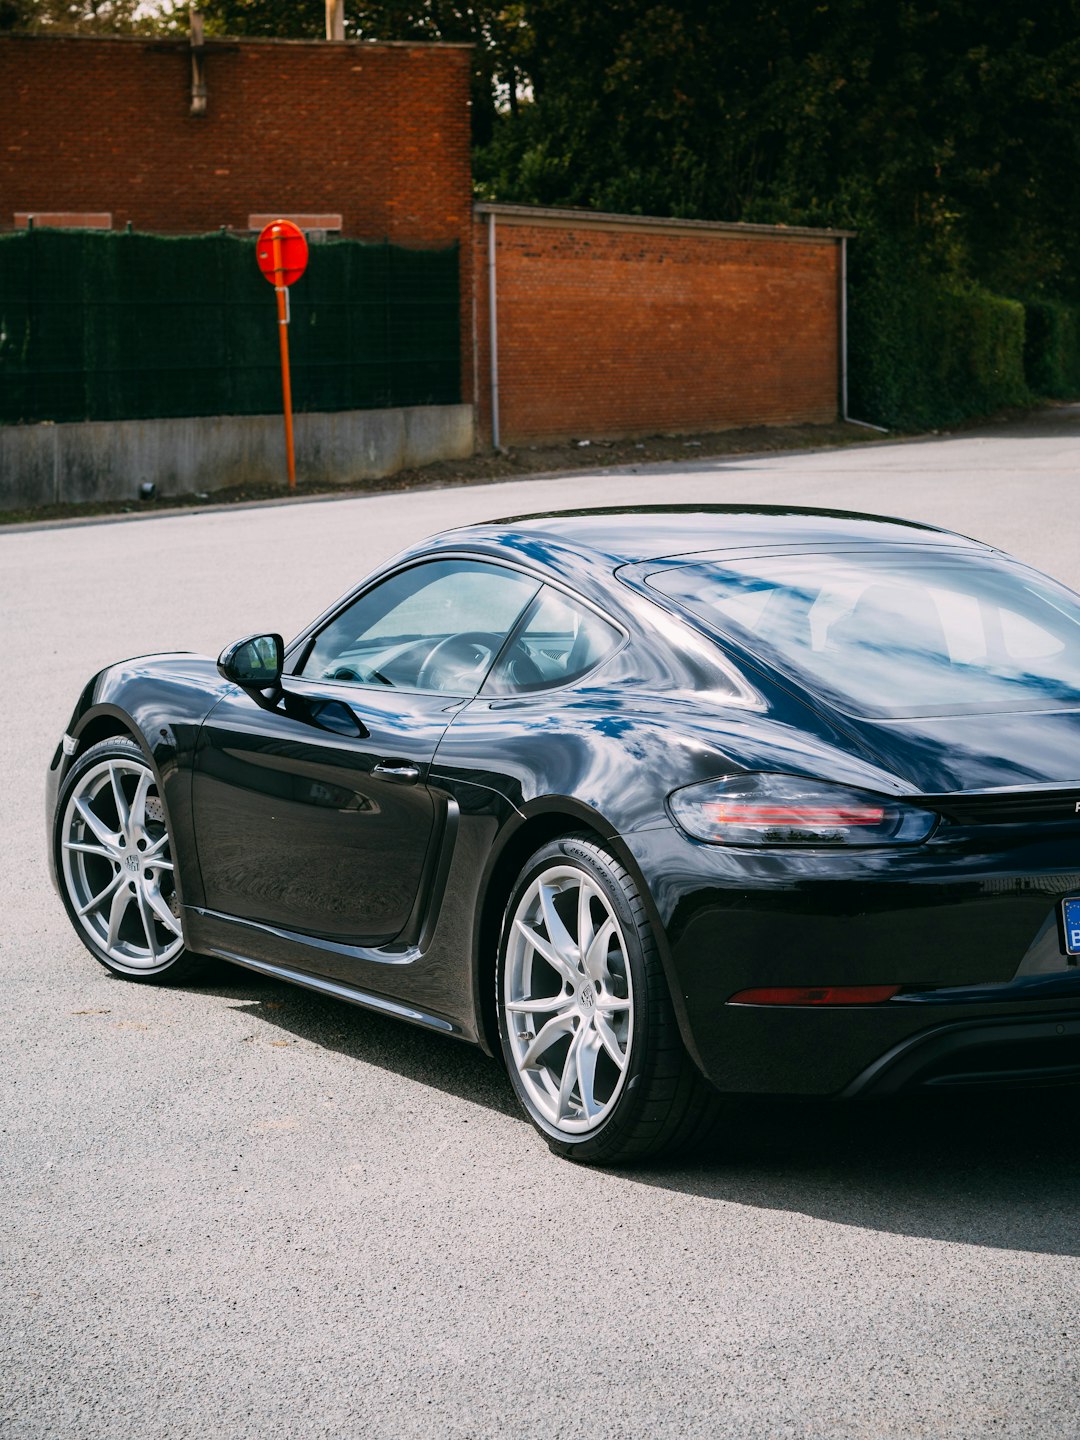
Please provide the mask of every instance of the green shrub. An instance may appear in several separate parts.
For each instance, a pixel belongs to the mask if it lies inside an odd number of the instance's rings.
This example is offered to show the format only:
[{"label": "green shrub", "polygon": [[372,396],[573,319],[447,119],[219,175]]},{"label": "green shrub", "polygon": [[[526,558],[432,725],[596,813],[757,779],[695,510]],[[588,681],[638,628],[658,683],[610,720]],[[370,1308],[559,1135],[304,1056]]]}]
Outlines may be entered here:
[{"label": "green shrub", "polygon": [[[170,237],[132,233],[41,228],[0,235],[0,424],[231,414],[273,414],[281,405],[276,310],[272,291],[256,267],[254,239],[222,234]],[[293,403],[298,412],[458,403],[460,399],[459,258],[456,248],[422,250],[343,239],[313,246],[307,271],[290,294]]]},{"label": "green shrub", "polygon": [[1080,313],[1077,308],[1056,300],[1034,299],[1025,302],[1026,322],[1024,364],[1027,382],[1032,391],[1043,397],[1067,399],[1080,396]]},{"label": "green shrub", "polygon": [[1025,377],[1025,309],[1021,303],[996,296],[976,286],[951,284],[917,266],[892,241],[868,236],[865,251],[860,256],[858,239],[852,243],[852,265],[849,292],[849,410],[853,416],[900,430],[937,428],[1030,401],[1032,395]]}]

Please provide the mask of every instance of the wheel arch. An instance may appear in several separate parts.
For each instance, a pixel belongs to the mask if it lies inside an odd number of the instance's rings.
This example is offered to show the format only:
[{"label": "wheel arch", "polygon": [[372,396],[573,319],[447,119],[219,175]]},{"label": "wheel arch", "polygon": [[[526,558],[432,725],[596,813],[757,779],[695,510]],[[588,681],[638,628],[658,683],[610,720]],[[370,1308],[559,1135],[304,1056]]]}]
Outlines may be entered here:
[{"label": "wheel arch", "polygon": [[112,705],[101,705],[83,718],[76,728],[73,737],[77,742],[76,755],[81,754],[95,744],[103,740],[116,737],[127,737],[136,741],[149,759],[153,758],[144,737],[135,723],[127,713]]},{"label": "wheel arch", "polygon": [[105,740],[116,738],[127,738],[136,743],[157,774],[159,770],[155,756],[146,736],[128,712],[115,705],[106,702],[95,705],[69,724],[68,737],[76,743],[70,752],[61,746],[57,747],[50,771],[50,811],[54,805],[60,790],[73,764],[93,746]]},{"label": "wheel arch", "polygon": [[643,901],[666,972],[670,973],[667,937],[648,884],[636,860],[610,823],[597,811],[570,797],[547,797],[526,807],[515,823],[506,826],[490,858],[481,883],[474,929],[473,964],[474,1001],[479,1041],[485,1052],[497,1058],[501,1056],[495,998],[497,957],[503,917],[515,883],[528,858],[546,844],[562,835],[579,834],[608,849],[630,874]]}]

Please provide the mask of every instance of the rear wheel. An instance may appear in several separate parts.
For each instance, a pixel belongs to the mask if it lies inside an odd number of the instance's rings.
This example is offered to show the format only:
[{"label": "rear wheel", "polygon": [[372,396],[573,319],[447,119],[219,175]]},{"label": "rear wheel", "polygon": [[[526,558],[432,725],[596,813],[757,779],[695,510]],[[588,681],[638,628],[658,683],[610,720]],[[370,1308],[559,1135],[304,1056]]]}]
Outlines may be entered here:
[{"label": "rear wheel", "polygon": [[696,1071],[682,1044],[645,907],[630,875],[611,854],[587,837],[568,836],[542,847],[525,866],[512,895],[505,916],[498,967],[498,1009],[502,1047],[514,1089],[527,1114],[556,1153],[598,1165],[649,1157],[703,1138],[714,1122],[722,1101]]},{"label": "rear wheel", "polygon": [[66,907],[78,936],[100,962],[115,973],[136,980],[186,980],[203,968],[202,957],[192,956],[184,947],[170,835],[155,773],[135,741],[124,737],[115,737],[92,746],[73,763],[58,796],[54,834],[57,873]]}]

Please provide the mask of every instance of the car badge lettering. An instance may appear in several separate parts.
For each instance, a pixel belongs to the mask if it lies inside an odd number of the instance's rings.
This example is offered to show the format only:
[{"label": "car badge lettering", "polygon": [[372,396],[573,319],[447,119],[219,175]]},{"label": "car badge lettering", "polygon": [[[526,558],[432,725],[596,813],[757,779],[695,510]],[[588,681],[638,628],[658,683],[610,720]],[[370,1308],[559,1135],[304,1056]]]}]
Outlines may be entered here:
[{"label": "car badge lettering", "polygon": [[137,873],[139,869],[139,859],[137,855],[133,854],[129,854],[126,858],[127,869],[132,872]]}]

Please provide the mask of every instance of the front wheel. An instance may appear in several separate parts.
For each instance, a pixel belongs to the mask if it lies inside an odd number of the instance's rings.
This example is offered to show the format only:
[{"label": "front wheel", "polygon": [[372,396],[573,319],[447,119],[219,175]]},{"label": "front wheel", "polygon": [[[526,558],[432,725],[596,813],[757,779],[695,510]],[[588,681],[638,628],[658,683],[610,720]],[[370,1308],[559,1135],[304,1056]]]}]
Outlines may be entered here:
[{"label": "front wheel", "polygon": [[174,860],[164,807],[154,772],[137,744],[127,737],[115,737],[92,746],[73,763],[58,796],[54,833],[56,868],[65,905],[76,933],[93,955],[110,970],[129,979],[182,981],[194,977],[205,962],[185,950],[174,876]]},{"label": "front wheel", "polygon": [[721,1100],[702,1080],[682,1044],[645,907],[630,875],[611,854],[587,837],[568,836],[542,847],[526,865],[512,894],[505,916],[498,965],[498,1013],[503,1054],[519,1101],[556,1154],[596,1164],[612,1164],[652,1156],[702,1138],[715,1119]]}]

